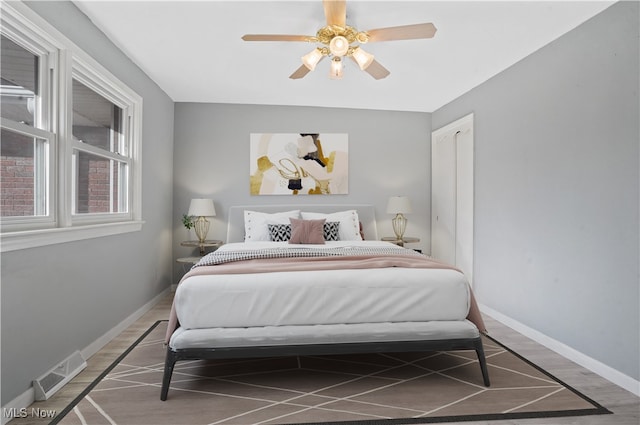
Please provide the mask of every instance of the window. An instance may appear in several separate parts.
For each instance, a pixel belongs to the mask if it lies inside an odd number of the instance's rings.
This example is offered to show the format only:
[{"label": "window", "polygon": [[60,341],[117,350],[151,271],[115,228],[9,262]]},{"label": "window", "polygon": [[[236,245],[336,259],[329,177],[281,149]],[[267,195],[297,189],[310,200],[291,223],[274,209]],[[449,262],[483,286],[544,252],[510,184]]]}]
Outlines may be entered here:
[{"label": "window", "polygon": [[0,182],[0,211],[2,251],[24,248],[137,230],[141,229],[140,182],[141,98],[26,6],[18,2],[3,3],[2,25],[0,29],[1,118],[0,163],[2,175]]},{"label": "window", "polygon": [[35,103],[40,99],[38,87],[41,66],[39,56],[2,35],[1,40],[1,60],[0,64],[2,80],[2,117],[34,126],[36,116]]},{"label": "window", "polygon": [[128,137],[126,137],[126,122],[124,109],[74,78],[72,84],[73,121],[72,126],[72,168],[73,196],[72,211],[75,216],[91,214],[128,214],[129,173],[131,162]]},{"label": "window", "polygon": [[49,66],[55,54],[52,46],[29,37],[29,32],[21,33],[3,28],[0,37],[0,97],[1,103],[0,164],[2,175],[0,182],[0,215],[4,233],[6,229],[45,227],[53,225],[51,180],[55,168],[52,163],[50,152],[55,139],[55,134],[49,131],[52,111],[47,107],[50,97],[51,78],[54,74]]}]

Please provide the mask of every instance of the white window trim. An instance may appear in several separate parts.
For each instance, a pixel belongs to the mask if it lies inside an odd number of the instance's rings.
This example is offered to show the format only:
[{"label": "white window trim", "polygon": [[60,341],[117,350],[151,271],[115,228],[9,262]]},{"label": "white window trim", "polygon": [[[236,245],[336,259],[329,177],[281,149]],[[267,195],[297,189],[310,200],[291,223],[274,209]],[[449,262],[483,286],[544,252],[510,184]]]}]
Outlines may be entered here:
[{"label": "white window trim", "polygon": [[3,233],[0,237],[1,252],[6,252],[43,246],[113,235],[137,231],[142,230],[143,221],[130,221],[132,222],[112,223],[88,225],[73,227],[31,230],[7,233]]},{"label": "white window trim", "polygon": [[[109,98],[114,99],[113,92],[118,92],[117,103],[127,105],[127,126],[131,142],[131,187],[129,203],[130,212],[125,215],[88,215],[88,217],[72,217],[70,207],[71,191],[70,156],[70,144],[60,143],[61,138],[70,137],[72,112],[68,110],[68,104],[50,105],[58,110],[51,127],[56,133],[59,140],[51,141],[57,149],[51,151],[51,157],[57,157],[57,163],[53,170],[57,169],[51,187],[51,195],[55,197],[51,213],[55,220],[54,227],[11,231],[11,226],[3,225],[0,229],[0,252],[5,252],[138,231],[142,230],[142,173],[141,164],[142,120],[142,98],[124,84],[99,63],[22,2],[6,1],[2,0],[2,24],[22,32],[26,32],[47,44],[60,49],[60,62],[69,72],[58,72],[53,83],[58,85],[58,93],[66,92],[66,96],[58,96],[58,100],[68,98],[71,94],[71,79],[76,70],[80,70],[113,90]],[[61,198],[68,202],[60,202]]]},{"label": "white window trim", "polygon": [[[125,157],[121,157],[117,154],[107,152],[89,145],[74,141],[71,134],[68,135],[70,142],[66,145],[71,150],[75,149],[92,154],[125,162],[130,166],[131,178],[130,184],[141,186],[141,179],[136,180],[135,172],[140,169],[140,128],[131,128],[141,121],[141,116],[137,115],[142,101],[140,97],[115,78],[110,78],[110,74],[88,56],[74,54],[72,58],[71,75],[67,81],[68,88],[72,86],[72,80],[75,79],[115,105],[121,108],[123,112],[123,126],[130,142],[128,147],[129,151]],[[120,214],[65,214],[71,221],[71,225],[101,223],[136,219],[135,207],[140,205],[140,199],[134,195],[138,192],[132,185],[127,203],[130,207],[129,212]],[[65,185],[70,199],[72,195],[73,178],[72,167],[60,167],[66,171],[65,180],[71,184]],[[65,129],[71,129],[73,112],[69,111],[65,116],[69,121]],[[71,158],[70,153],[66,157],[67,161]]]}]

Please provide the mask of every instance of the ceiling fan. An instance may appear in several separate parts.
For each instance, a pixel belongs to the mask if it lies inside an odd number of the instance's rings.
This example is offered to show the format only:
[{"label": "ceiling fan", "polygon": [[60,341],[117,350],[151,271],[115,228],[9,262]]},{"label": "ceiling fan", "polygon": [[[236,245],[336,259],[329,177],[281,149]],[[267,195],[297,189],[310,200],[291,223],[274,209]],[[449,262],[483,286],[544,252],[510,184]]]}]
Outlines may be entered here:
[{"label": "ceiling fan", "polygon": [[322,44],[301,58],[303,64],[288,77],[292,79],[299,79],[305,77],[309,72],[313,71],[318,63],[326,57],[331,58],[330,77],[334,79],[341,79],[343,74],[343,58],[351,58],[360,68],[376,79],[381,79],[386,77],[391,73],[376,60],[373,55],[363,50],[361,45],[371,42],[431,38],[435,35],[436,27],[431,23],[426,23],[382,28],[365,31],[360,31],[346,24],[346,0],[323,0],[324,13],[327,25],[319,29],[315,36],[278,34],[246,34],[241,38],[245,41],[301,41]]}]

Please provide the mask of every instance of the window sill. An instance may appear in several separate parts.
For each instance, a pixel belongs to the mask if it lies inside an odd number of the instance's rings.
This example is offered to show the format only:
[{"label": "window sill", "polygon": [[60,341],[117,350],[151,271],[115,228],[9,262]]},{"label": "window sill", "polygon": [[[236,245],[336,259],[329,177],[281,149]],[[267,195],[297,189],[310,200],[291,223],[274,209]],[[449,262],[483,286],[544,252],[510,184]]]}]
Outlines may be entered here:
[{"label": "window sill", "polygon": [[34,230],[13,232],[0,235],[0,252],[6,252],[50,245],[107,236],[138,231],[142,230],[143,221],[130,221],[125,222],[91,225],[72,227]]}]

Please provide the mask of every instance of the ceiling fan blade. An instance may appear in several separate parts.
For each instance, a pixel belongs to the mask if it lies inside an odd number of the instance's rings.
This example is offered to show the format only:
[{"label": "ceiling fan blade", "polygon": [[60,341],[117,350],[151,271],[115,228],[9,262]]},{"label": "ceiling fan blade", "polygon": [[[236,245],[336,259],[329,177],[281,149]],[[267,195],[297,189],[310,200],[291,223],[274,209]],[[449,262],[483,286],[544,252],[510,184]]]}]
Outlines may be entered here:
[{"label": "ceiling fan blade", "polygon": [[[374,78],[378,80],[387,77],[391,73],[385,67],[380,64],[375,58],[368,67],[363,70],[370,74]],[[358,63],[352,55],[351,58],[356,65],[358,65]]]},{"label": "ceiling fan blade", "polygon": [[437,30],[435,26],[431,23],[424,23],[420,24],[408,25],[393,27],[383,28],[366,31],[369,37],[369,42],[373,42],[399,40],[419,39],[426,38],[432,38],[435,34]]},{"label": "ceiling fan blade", "polygon": [[311,42],[315,41],[315,37],[312,36],[302,35],[272,34],[247,34],[241,37],[245,41],[298,41]]},{"label": "ceiling fan blade", "polygon": [[324,9],[327,25],[336,25],[345,28],[346,26],[346,0],[323,0]]},{"label": "ceiling fan blade", "polygon": [[306,76],[310,71],[307,67],[303,64],[295,71],[288,77],[291,79],[300,79]]},{"label": "ceiling fan blade", "polygon": [[391,73],[377,61],[374,59],[373,61],[364,71],[370,74],[373,78],[377,80],[385,78]]}]

